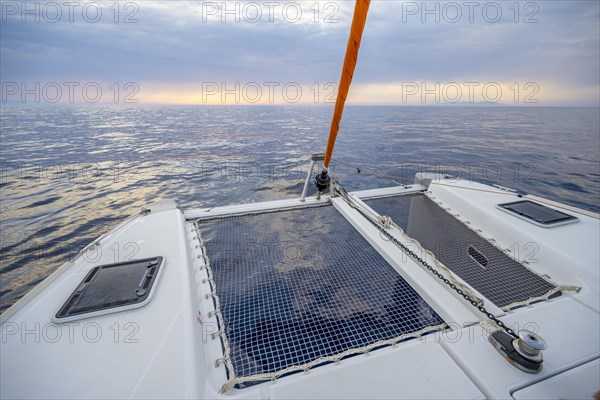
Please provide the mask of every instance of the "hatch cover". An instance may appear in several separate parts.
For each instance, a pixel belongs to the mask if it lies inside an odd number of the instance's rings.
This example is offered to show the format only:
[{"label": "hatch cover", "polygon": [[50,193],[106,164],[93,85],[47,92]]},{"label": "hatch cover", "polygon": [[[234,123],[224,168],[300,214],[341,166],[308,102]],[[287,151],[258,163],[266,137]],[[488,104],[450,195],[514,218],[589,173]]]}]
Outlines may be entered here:
[{"label": "hatch cover", "polygon": [[54,322],[64,322],[106,314],[144,306],[151,299],[158,277],[162,271],[163,257],[148,258],[98,266],[91,269],[82,281],[72,293],[54,317]]}]

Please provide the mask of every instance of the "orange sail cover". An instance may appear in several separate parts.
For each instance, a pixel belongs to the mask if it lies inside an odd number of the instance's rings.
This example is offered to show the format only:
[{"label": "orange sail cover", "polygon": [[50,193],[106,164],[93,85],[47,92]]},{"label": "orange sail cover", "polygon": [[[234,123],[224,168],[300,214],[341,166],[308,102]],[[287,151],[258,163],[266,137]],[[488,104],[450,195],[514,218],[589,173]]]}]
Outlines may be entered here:
[{"label": "orange sail cover", "polygon": [[341,120],[345,103],[354,72],[357,61],[358,53],[370,3],[370,0],[356,0],[350,35],[348,41],[343,67],[340,79],[337,97],[325,154],[324,163],[325,168],[328,168],[339,129],[339,125]]}]

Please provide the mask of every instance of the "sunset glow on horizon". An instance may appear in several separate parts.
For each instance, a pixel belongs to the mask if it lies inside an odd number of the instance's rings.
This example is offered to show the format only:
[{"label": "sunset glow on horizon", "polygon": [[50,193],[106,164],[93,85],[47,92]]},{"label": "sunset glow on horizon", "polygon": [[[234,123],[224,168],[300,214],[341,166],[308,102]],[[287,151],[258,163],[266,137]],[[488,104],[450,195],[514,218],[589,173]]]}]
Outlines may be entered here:
[{"label": "sunset glow on horizon", "polygon": [[[172,3],[155,2],[125,3],[85,2],[69,6],[51,2],[23,3],[4,0],[2,4],[1,39],[2,103],[75,103],[232,105],[273,104],[290,105],[325,104],[334,103],[354,2],[321,1],[317,2],[187,1]],[[598,2],[543,1],[522,3],[494,2],[441,2],[375,1],[371,5],[348,103],[376,105],[578,105],[599,106],[600,86],[598,75],[600,67],[600,10]]]}]

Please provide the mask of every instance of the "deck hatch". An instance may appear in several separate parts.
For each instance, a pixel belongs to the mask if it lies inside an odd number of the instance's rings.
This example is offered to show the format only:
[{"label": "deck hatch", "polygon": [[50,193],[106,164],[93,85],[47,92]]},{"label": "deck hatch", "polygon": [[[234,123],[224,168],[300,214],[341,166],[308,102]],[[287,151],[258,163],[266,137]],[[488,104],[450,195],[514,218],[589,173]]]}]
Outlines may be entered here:
[{"label": "deck hatch", "polygon": [[557,210],[551,208],[528,200],[519,200],[521,201],[499,204],[497,207],[504,211],[506,211],[520,218],[541,226],[548,227],[560,225],[571,222],[575,222],[579,219],[575,217]]},{"label": "deck hatch", "polygon": [[272,374],[298,366],[313,366],[321,357],[353,355],[352,350],[413,333],[443,329],[446,325],[440,317],[332,205],[198,221],[197,226],[205,243],[224,322],[224,330],[231,352],[231,359],[239,387],[256,383],[244,378]]},{"label": "deck hatch", "polygon": [[157,280],[161,272],[163,257],[155,257],[93,267],[69,297],[54,317],[54,322],[65,322],[140,307],[146,304],[150,299]]},{"label": "deck hatch", "polygon": [[[432,252],[438,260],[481,294],[498,306],[511,308],[512,304],[545,295],[556,288],[554,284],[542,278],[479,235],[423,194],[395,196],[366,200],[367,204],[379,214],[391,217],[407,234],[421,243],[424,247]],[[551,297],[559,296],[561,292],[556,292]]]}]

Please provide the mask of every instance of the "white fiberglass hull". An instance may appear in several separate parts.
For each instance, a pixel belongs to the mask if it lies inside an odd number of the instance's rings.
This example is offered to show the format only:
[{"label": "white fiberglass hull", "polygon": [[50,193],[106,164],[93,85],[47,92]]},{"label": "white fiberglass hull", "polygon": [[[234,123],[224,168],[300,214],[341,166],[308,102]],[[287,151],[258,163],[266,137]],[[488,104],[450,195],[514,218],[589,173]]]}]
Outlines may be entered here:
[{"label": "white fiberglass hull", "polygon": [[[546,229],[508,214],[495,206],[516,199],[513,193],[477,183],[447,179],[421,179],[429,185],[380,189],[353,193],[357,199],[428,191],[427,195],[469,227],[536,273],[563,285],[580,288],[551,299],[506,311],[484,297],[484,303],[489,311],[517,331],[524,328],[537,331],[548,343],[542,370],[536,374],[525,373],[506,361],[488,342],[483,315],[406,255],[339,197],[308,198],[304,203],[297,199],[183,212],[172,201],[148,205],[149,212],[137,215],[98,240],[72,262],[67,263],[2,315],[2,337],[0,356],[1,398],[327,398],[591,398],[600,388],[600,313],[599,264],[600,223],[596,215],[542,199],[527,197],[576,216],[578,222]],[[448,325],[448,329],[344,359],[240,389],[229,377],[223,344],[218,334],[220,326],[206,255],[194,219],[300,207],[330,203]],[[52,322],[57,312],[92,267],[117,262],[110,248],[116,245],[136,249],[130,258],[165,257],[164,268],[152,299],[142,307],[63,323]],[[400,238],[401,233],[390,227],[391,234]]]}]

